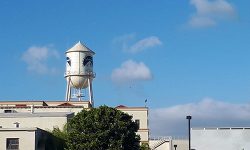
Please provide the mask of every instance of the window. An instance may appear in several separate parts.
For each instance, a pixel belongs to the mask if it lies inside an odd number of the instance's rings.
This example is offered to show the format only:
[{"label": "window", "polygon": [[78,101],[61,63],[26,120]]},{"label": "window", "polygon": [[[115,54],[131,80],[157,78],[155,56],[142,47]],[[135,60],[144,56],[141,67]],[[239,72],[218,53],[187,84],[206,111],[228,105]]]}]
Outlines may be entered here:
[{"label": "window", "polygon": [[14,110],[4,110],[4,113],[16,113],[16,111]]},{"label": "window", "polygon": [[14,111],[10,110],[4,110],[4,113],[12,113]]},{"label": "window", "polygon": [[138,126],[140,129],[140,120],[139,119],[135,119],[135,122]]},{"label": "window", "polygon": [[7,138],[6,141],[6,150],[19,150],[19,138]]},{"label": "window", "polygon": [[14,123],[12,123],[16,125],[16,128],[19,128],[19,124],[21,123],[16,122]]}]

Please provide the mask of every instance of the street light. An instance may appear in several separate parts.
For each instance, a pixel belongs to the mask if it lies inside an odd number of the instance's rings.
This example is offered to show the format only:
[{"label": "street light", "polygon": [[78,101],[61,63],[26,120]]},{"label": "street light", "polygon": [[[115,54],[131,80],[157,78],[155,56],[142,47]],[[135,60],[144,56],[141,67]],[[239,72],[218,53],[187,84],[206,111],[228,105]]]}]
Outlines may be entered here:
[{"label": "street light", "polygon": [[191,137],[190,134],[191,136],[190,131],[190,121],[192,118],[192,116],[186,116],[186,119],[188,119],[188,125],[189,139],[189,150],[191,150]]},{"label": "street light", "polygon": [[177,146],[178,145],[174,145],[175,150],[176,150]]}]

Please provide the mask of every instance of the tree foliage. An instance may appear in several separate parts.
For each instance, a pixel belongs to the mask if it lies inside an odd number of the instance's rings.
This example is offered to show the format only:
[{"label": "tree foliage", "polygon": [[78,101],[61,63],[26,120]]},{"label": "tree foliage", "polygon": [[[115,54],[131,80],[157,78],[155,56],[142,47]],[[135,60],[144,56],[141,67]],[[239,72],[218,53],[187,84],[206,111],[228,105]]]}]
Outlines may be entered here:
[{"label": "tree foliage", "polygon": [[148,143],[142,143],[140,147],[140,150],[150,150],[150,147],[149,147]]},{"label": "tree foliage", "polygon": [[53,131],[51,133],[58,138],[66,140],[67,138],[67,125],[66,123],[63,127],[63,130],[61,130],[57,127],[54,127]]},{"label": "tree foliage", "polygon": [[136,133],[138,129],[138,125],[132,121],[132,116],[129,115],[118,110],[117,109],[105,106],[101,106],[98,108],[93,108],[89,110],[83,110],[80,112],[73,118],[69,121],[68,126],[67,140],[66,141],[67,146],[67,150],[140,150],[139,142],[140,138]]},{"label": "tree foliage", "polygon": [[67,124],[65,124],[63,128],[63,130],[61,130],[57,127],[54,128],[52,132],[51,130],[51,134],[55,136],[57,139],[56,141],[59,141],[58,145],[59,144],[60,144],[62,148],[60,149],[64,150],[62,149],[66,148],[66,142],[68,134],[67,131]]}]

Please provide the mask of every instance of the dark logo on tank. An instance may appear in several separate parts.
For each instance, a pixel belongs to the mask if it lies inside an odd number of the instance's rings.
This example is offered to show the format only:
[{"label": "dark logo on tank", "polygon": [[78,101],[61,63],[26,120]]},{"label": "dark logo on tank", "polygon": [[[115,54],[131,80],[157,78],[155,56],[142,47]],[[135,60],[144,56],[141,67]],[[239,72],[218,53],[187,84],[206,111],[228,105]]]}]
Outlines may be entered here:
[{"label": "dark logo on tank", "polygon": [[69,64],[70,67],[71,65],[71,61],[69,57],[66,58],[68,64]]},{"label": "dark logo on tank", "polygon": [[83,61],[83,65],[86,66],[86,65],[91,66],[93,66],[93,58],[90,56],[86,56]]}]

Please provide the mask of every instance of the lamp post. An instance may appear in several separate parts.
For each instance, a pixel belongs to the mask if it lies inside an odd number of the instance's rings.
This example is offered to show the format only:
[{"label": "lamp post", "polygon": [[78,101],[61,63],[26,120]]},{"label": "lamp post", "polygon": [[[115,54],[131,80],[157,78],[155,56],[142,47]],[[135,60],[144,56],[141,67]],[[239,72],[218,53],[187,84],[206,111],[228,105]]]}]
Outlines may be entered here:
[{"label": "lamp post", "polygon": [[174,149],[176,150],[177,146],[178,145],[174,145]]},{"label": "lamp post", "polygon": [[191,140],[190,127],[190,121],[192,118],[192,116],[186,116],[186,119],[188,119],[188,131],[189,135],[188,133],[189,137],[189,150],[191,150]]}]

